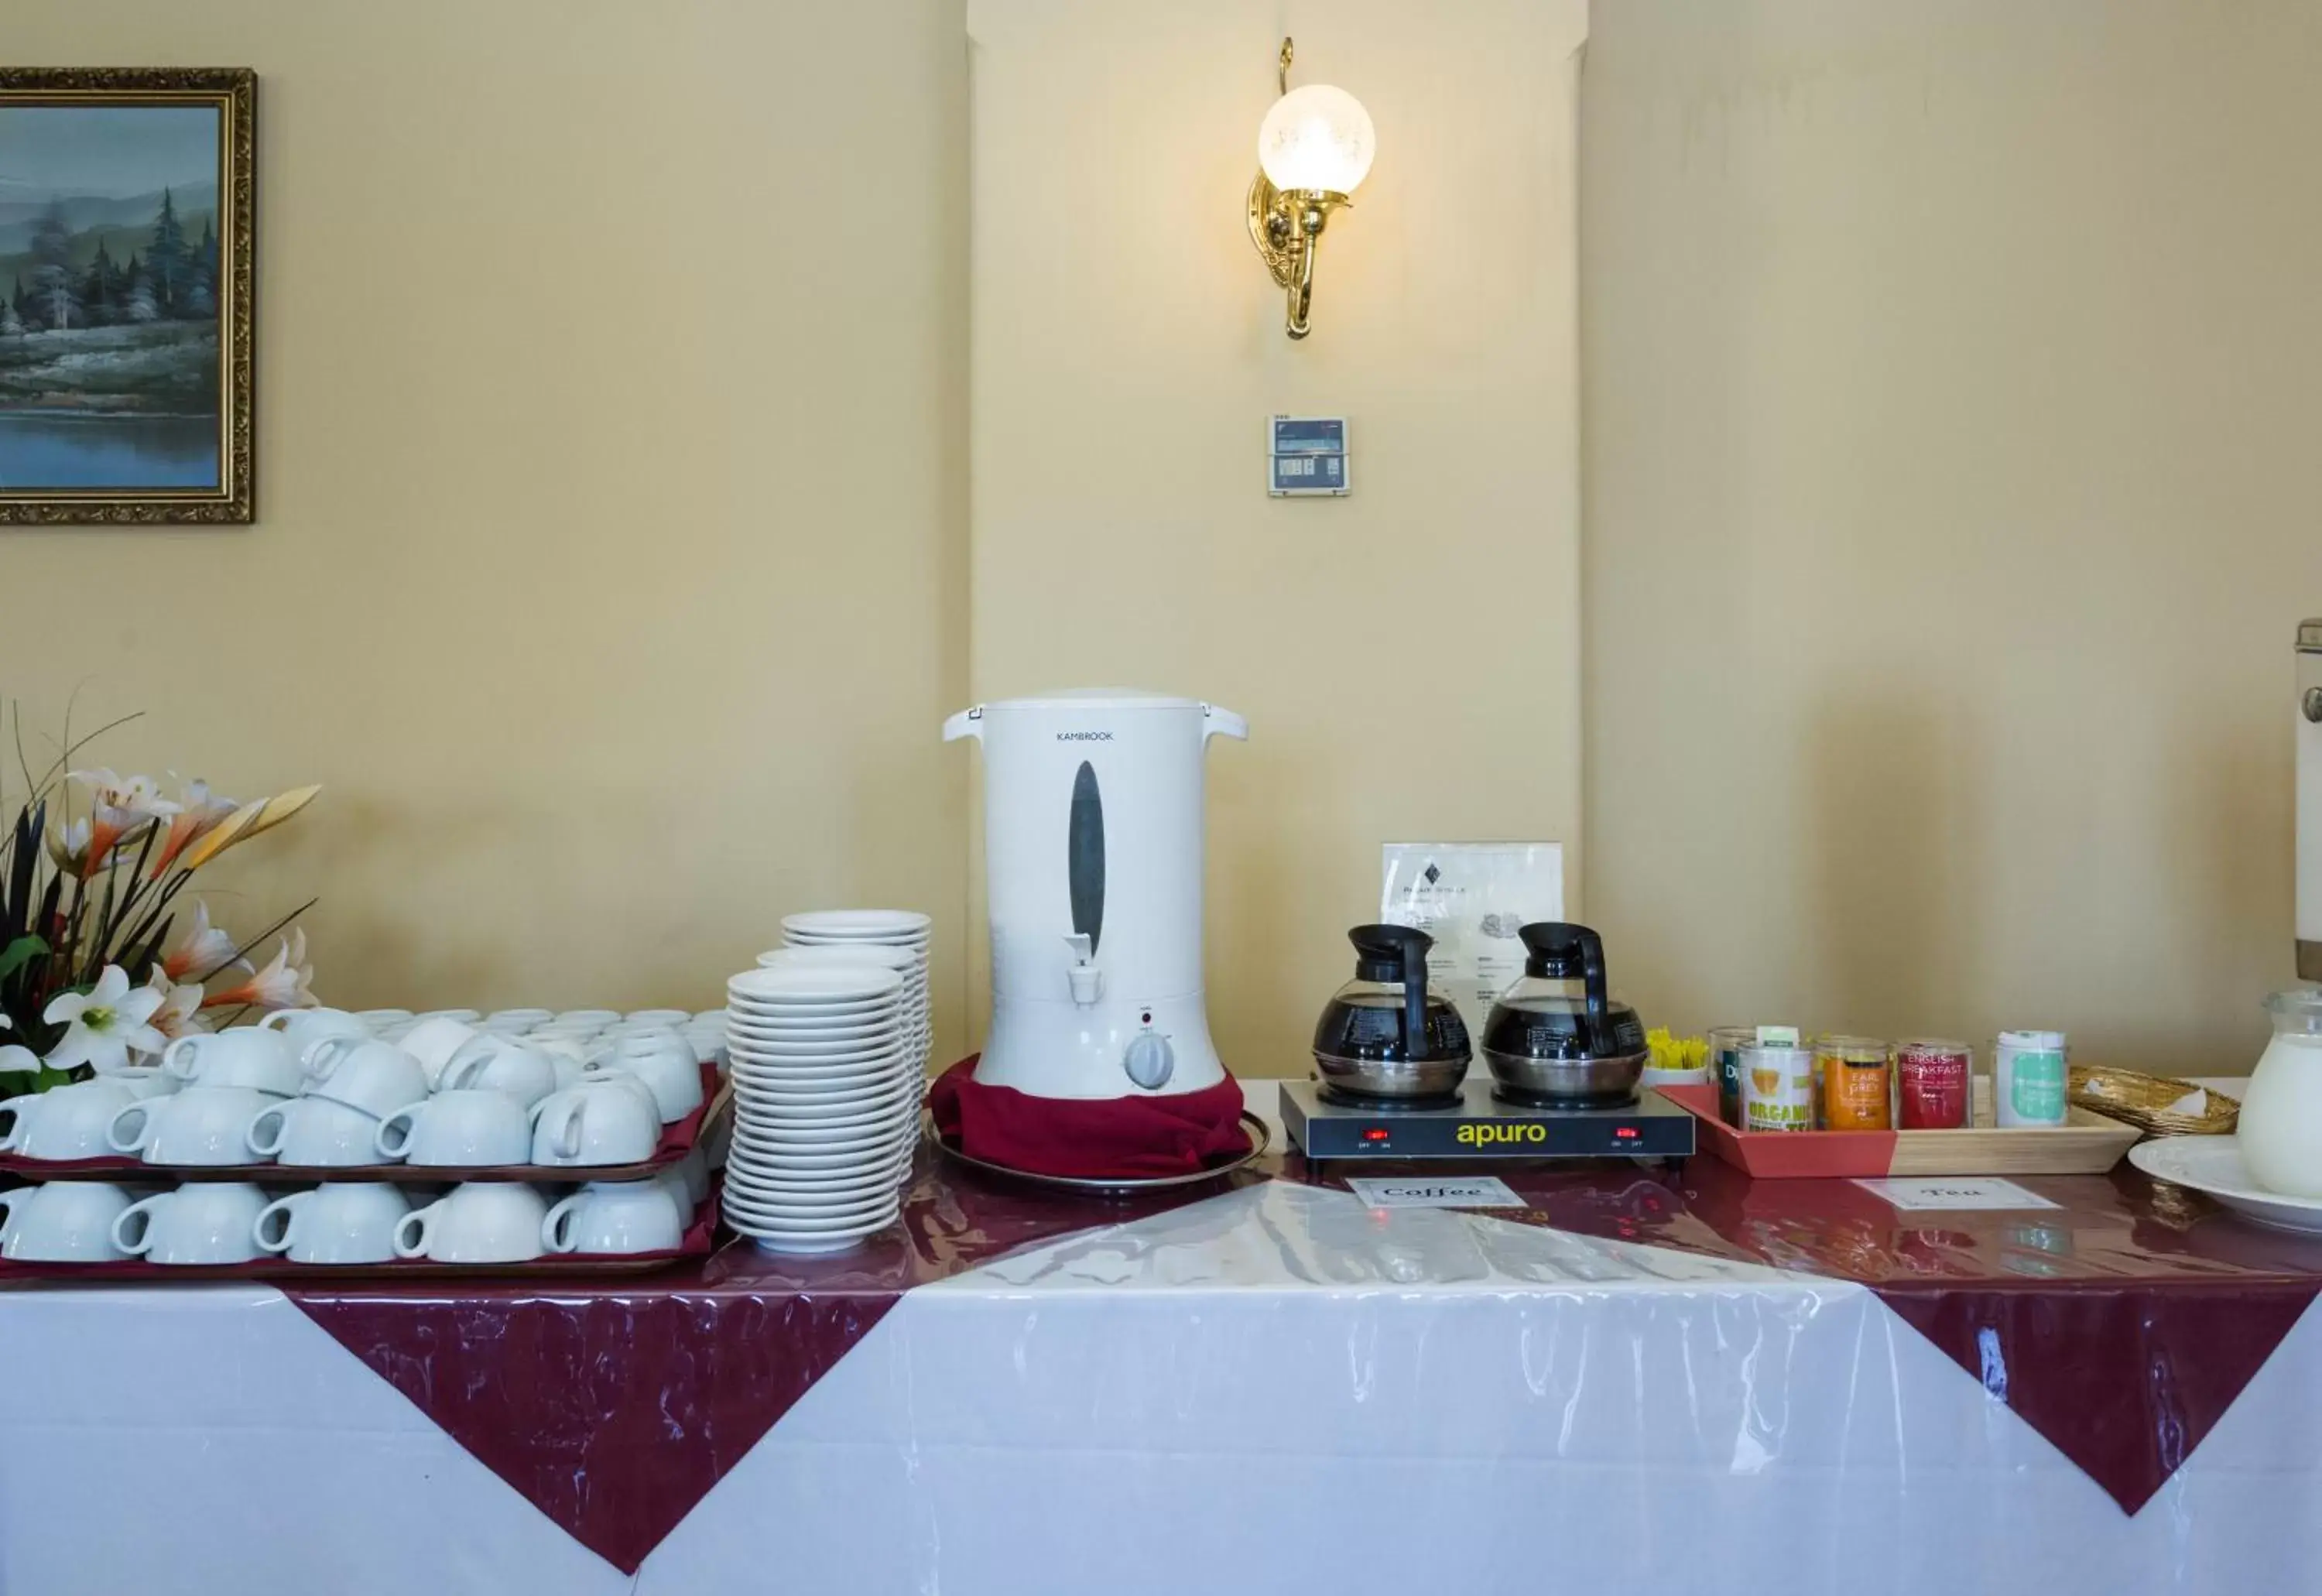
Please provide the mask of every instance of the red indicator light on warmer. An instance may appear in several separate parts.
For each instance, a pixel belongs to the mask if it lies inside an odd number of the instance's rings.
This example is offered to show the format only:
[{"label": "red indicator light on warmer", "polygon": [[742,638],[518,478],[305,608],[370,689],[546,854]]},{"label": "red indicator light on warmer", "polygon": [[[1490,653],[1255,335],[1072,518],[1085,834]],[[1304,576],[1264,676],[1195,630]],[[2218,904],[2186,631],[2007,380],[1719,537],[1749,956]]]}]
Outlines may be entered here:
[{"label": "red indicator light on warmer", "polygon": [[1632,1126],[1619,1126],[1614,1129],[1615,1139],[1631,1140],[1637,1139],[1641,1134],[1638,1129]]},{"label": "red indicator light on warmer", "polygon": [[1385,1142],[1389,1137],[1390,1132],[1385,1128],[1370,1128],[1363,1132],[1363,1139],[1367,1142],[1372,1143]]}]

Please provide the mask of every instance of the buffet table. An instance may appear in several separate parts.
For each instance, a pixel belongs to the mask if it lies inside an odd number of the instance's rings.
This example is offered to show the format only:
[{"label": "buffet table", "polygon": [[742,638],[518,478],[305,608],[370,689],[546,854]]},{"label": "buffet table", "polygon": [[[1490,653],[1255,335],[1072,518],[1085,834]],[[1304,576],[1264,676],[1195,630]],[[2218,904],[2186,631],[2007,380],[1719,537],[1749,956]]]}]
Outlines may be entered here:
[{"label": "buffet table", "polygon": [[846,1258],[779,1261],[738,1245],[672,1274],[568,1290],[241,1286],[7,1290],[0,1306],[0,1591],[487,1591],[1142,1592],[1206,1587],[1522,1591],[1675,1586],[1700,1593],[2290,1591],[2322,1559],[2321,1242],[2254,1228],[2135,1173],[2020,1181],[2055,1208],[1912,1214],[1845,1181],[1750,1181],[1705,1158],[1678,1174],[1624,1166],[1513,1176],[1523,1209],[1375,1208],[1278,1154],[1256,1172],[1175,1203],[1059,1202],[922,1163],[900,1228]]}]

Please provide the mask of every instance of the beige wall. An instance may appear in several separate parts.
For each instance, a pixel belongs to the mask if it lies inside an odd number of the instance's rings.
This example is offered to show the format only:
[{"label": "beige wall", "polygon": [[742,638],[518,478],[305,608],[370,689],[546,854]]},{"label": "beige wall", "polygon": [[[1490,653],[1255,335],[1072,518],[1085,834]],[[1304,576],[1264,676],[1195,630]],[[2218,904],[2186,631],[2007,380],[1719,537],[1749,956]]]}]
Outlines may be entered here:
[{"label": "beige wall", "polygon": [[2322,214],[2308,202],[2322,131],[2322,12],[2288,1],[2219,7],[2130,0],[1861,5],[1855,0],[1632,0],[1599,10],[1585,76],[1582,181],[1590,895],[1620,981],[1653,1022],[1781,1019],[1888,1034],[1930,1027],[1982,1041],[2003,1025],[2068,1026],[2084,1056],[2180,1070],[2246,1066],[2265,1035],[2259,999],[2291,977],[2290,639],[2300,615],[2322,613],[2314,385],[2322,360]]},{"label": "beige wall", "polygon": [[901,901],[936,913],[946,997],[959,990],[964,773],[936,740],[939,715],[964,693],[965,45],[957,0],[884,0],[876,5],[318,0],[13,0],[4,33],[12,64],[250,64],[261,74],[260,524],[242,532],[0,534],[1,689],[53,722],[79,685],[78,723],[142,706],[147,720],[100,749],[123,763],[201,771],[238,795],[316,779],[325,796],[292,830],[253,845],[229,919],[249,925],[312,889],[320,990],[344,1003],[716,1003],[722,975],[777,938],[780,914],[803,906]]},{"label": "beige wall", "polygon": [[[2322,352],[2322,224],[2303,199],[2322,113],[2306,81],[2322,29],[2308,7],[1631,0],[1597,16],[1581,113],[1587,557],[1577,542],[1568,223],[1574,4],[1020,0],[818,6],[19,1],[6,42],[20,64],[248,62],[261,72],[261,524],[239,533],[13,533],[0,538],[5,689],[38,719],[150,712],[104,750],[123,763],[199,769],[237,793],[320,779],[325,802],[231,880],[242,924],[315,890],[323,990],[343,1001],[702,1001],[794,906],[901,899],[935,909],[960,991],[967,752],[935,743],[936,716],[975,697],[1111,679],[1211,696],[1251,716],[1253,741],[1213,754],[1211,973],[1220,1035],[1245,1073],[1301,1069],[1310,1015],[1343,971],[1339,927],[1372,914],[1382,837],[1580,834],[1581,666],[1586,665],[1588,911],[1647,1017],[1690,1026],[1751,1016],[1889,1032],[2061,1023],[2105,1056],[2183,1069],[2242,1062],[2263,1035],[2254,1001],[2289,974],[2288,637],[2322,602],[2308,389]],[[1325,243],[1313,339],[1291,346],[1239,215],[1275,39],[1300,36],[1299,81],[1340,81],[1379,123],[1377,170]],[[1349,414],[1359,489],[1346,502],[1275,503],[1260,492],[1260,418],[1274,409]],[[1533,475],[1467,469],[1478,433],[1529,457]],[[967,362],[967,126],[974,132],[974,360]]]},{"label": "beige wall", "polygon": [[[1248,716],[1250,742],[1211,745],[1208,956],[1211,1015],[1228,1063],[1243,1075],[1305,1072],[1313,1016],[1351,968],[1343,928],[1377,917],[1379,843],[1389,838],[1577,837],[1579,821],[1572,92],[1586,5],[1500,0],[1421,7],[1389,0],[1193,0],[1162,8],[1112,0],[973,0],[972,671],[978,698],[1069,685],[1130,684],[1216,699]],[[1294,82],[1336,82],[1364,101],[1378,130],[1374,173],[1324,239],[1311,339],[1294,346],[1282,335],[1283,300],[1247,239],[1241,210],[1282,33],[1299,41]],[[1275,412],[1349,415],[1355,493],[1345,500],[1272,501],[1264,494],[1264,418]]]}]

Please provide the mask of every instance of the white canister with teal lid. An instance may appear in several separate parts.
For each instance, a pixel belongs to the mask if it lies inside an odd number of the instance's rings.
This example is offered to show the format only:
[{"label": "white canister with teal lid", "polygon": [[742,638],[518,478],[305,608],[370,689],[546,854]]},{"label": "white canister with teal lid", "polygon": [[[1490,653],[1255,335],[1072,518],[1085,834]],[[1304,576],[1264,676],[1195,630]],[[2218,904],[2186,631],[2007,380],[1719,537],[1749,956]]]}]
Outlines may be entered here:
[{"label": "white canister with teal lid", "polygon": [[2007,1031],[2000,1034],[1995,1050],[1996,1121],[2000,1127],[2056,1126],[2066,1123],[2069,1112],[2067,1044],[2065,1034],[2052,1031]]}]

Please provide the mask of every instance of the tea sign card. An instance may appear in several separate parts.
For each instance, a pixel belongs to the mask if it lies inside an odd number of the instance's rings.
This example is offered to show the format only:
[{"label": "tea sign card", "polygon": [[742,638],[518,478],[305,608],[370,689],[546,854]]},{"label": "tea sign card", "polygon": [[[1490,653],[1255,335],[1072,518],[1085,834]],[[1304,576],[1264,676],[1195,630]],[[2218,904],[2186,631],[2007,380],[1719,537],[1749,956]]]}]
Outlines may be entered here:
[{"label": "tea sign card", "polygon": [[0,68],[0,523],[249,522],[252,517],[252,404],[254,75],[246,69]]}]

